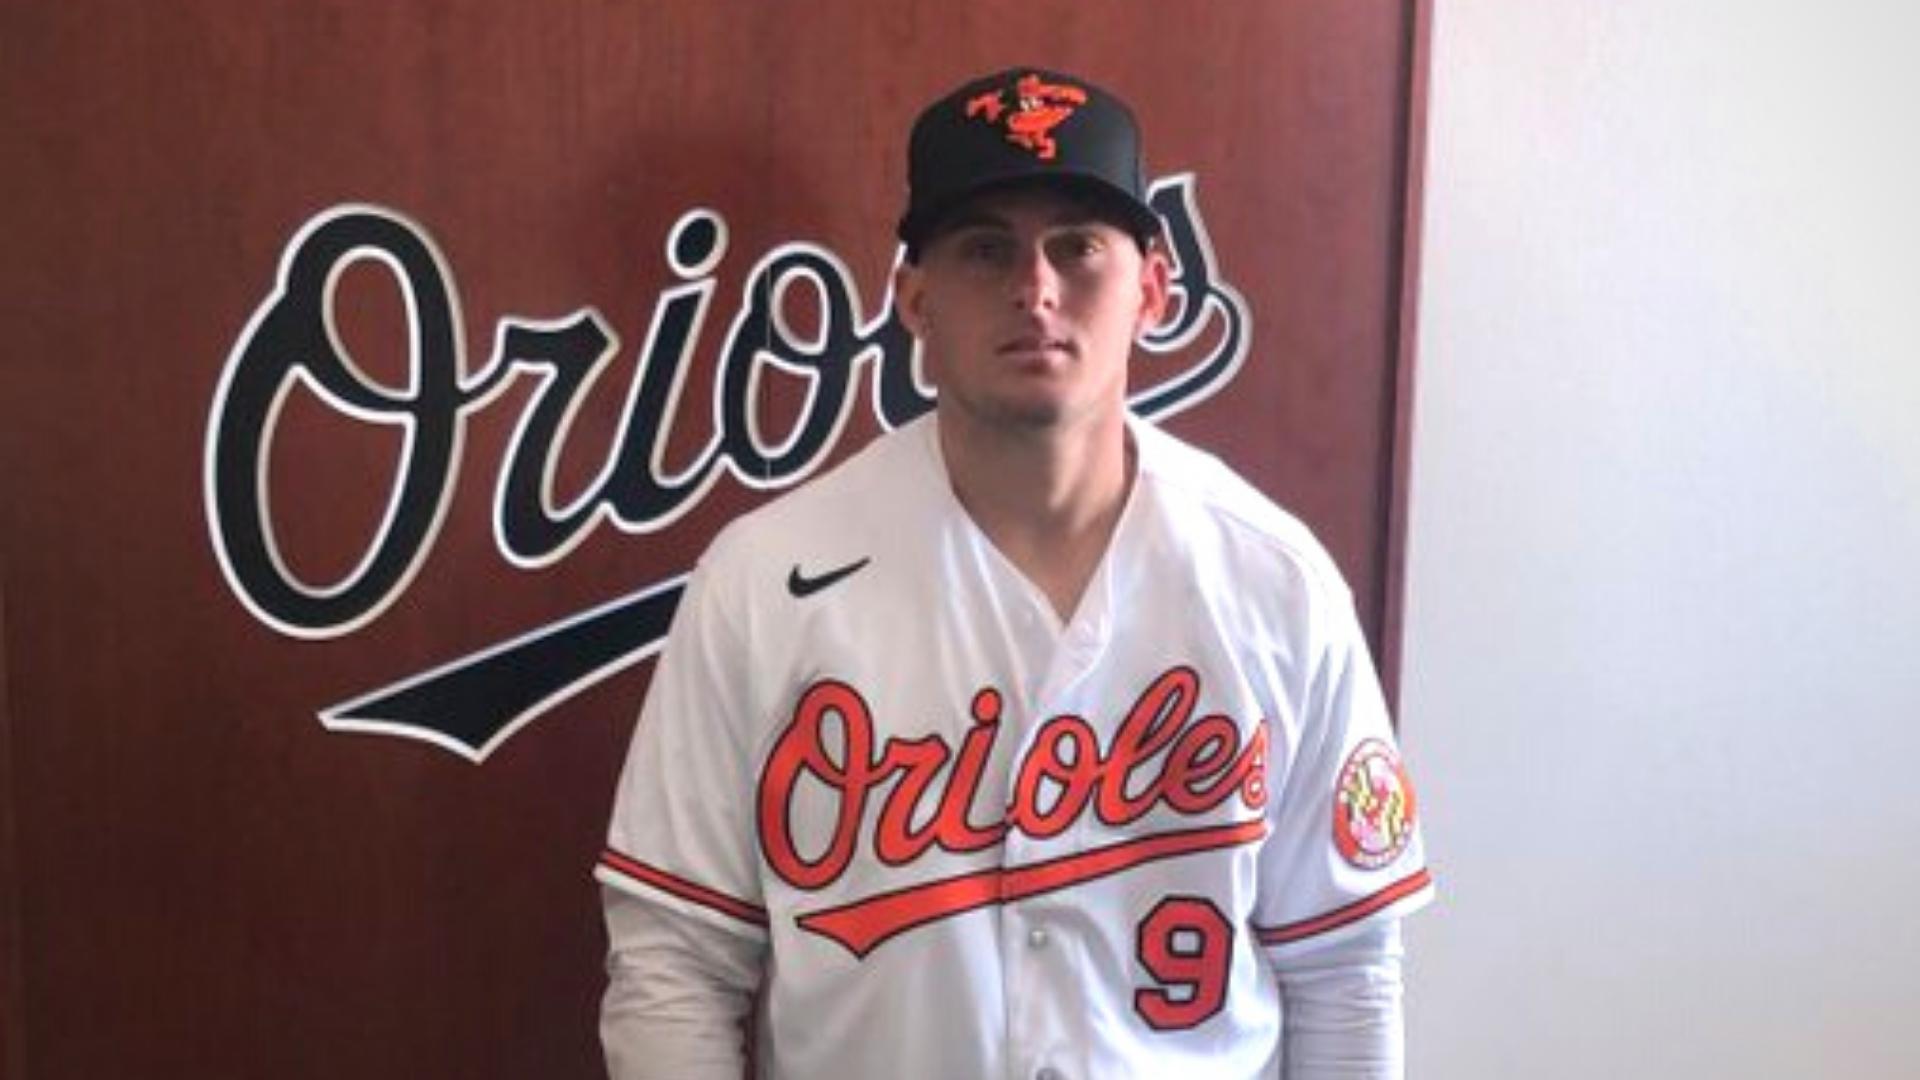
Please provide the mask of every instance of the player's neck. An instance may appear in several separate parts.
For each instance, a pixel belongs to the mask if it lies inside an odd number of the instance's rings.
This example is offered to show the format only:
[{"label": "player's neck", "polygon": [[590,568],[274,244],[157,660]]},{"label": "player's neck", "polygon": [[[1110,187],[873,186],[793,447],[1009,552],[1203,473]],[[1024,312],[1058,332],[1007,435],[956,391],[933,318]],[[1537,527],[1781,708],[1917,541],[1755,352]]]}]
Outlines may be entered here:
[{"label": "player's neck", "polygon": [[1071,619],[1086,586],[1104,555],[1133,483],[1132,453],[1123,415],[1116,413],[1068,429],[1016,435],[972,429],[963,418],[941,416],[941,449],[957,499],[996,547],[1048,596],[1063,622]]}]

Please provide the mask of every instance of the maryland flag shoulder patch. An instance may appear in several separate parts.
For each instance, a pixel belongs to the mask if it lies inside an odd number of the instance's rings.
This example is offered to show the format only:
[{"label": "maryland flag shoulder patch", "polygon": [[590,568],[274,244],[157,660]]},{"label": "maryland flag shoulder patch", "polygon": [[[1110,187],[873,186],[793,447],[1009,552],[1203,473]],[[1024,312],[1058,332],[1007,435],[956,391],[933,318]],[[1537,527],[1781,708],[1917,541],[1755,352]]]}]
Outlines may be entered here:
[{"label": "maryland flag shoulder patch", "polygon": [[1392,864],[1412,841],[1417,813],[1413,789],[1397,752],[1385,741],[1370,738],[1351,751],[1339,774],[1333,798],[1332,819],[1334,845],[1346,863],[1362,869],[1378,869]]}]

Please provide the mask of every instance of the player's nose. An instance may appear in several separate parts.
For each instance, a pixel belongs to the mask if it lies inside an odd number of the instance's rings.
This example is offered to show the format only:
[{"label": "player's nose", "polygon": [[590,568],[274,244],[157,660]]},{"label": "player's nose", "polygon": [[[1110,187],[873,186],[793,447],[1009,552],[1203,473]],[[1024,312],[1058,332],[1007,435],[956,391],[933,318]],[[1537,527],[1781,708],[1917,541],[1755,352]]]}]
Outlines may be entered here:
[{"label": "player's nose", "polygon": [[1016,258],[1009,277],[1011,297],[1016,307],[1024,311],[1050,310],[1058,305],[1060,283],[1058,273],[1044,244],[1035,242],[1024,246]]}]

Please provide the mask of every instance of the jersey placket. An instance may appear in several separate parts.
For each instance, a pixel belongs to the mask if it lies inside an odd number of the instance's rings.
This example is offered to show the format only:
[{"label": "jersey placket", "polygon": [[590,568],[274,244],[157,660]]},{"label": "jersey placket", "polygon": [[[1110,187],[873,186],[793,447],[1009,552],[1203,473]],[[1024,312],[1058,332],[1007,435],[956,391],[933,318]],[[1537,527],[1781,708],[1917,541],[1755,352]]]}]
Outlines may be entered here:
[{"label": "jersey placket", "polygon": [[[1081,970],[1081,950],[1040,912],[1045,905],[1015,900],[1001,907],[1000,937],[1008,1038],[1007,1076],[1013,1080],[1078,1080],[1072,1067],[1078,1056],[1073,1025],[1085,1017],[1062,1018],[1057,1010],[1075,995],[1062,989],[1087,986],[1091,974]],[[1111,572],[1104,560],[1094,575],[1071,622],[1062,626],[1040,590],[1015,571],[1008,574],[1024,596],[1015,618],[1017,644],[1033,662],[1028,668],[1039,680],[1020,688],[1017,750],[1007,758],[1006,791],[1016,792],[1019,770],[1033,748],[1034,738],[1049,719],[1076,710],[1067,706],[1075,686],[1096,669],[1112,637]],[[1058,836],[1038,841],[1017,830],[1008,832],[1002,851],[1003,868],[1015,868],[1078,852],[1084,845],[1085,823],[1082,819]],[[1105,746],[1113,720],[1107,716],[1086,716]]]}]

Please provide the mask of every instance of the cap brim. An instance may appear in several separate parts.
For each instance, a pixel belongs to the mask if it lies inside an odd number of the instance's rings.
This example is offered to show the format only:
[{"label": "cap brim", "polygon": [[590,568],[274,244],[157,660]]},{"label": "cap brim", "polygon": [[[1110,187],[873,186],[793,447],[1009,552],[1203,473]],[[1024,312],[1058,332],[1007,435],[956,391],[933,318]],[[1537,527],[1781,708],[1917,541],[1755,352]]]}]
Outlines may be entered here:
[{"label": "cap brim", "polygon": [[916,208],[900,218],[896,227],[897,237],[911,248],[919,249],[936,231],[941,221],[969,202],[984,195],[1028,186],[1048,188],[1061,187],[1092,195],[1110,207],[1115,218],[1132,235],[1142,240],[1158,235],[1161,229],[1160,217],[1146,204],[1100,176],[1084,172],[1070,171],[1038,175],[1028,168],[996,177],[987,177],[965,188],[946,195],[936,202]]}]

